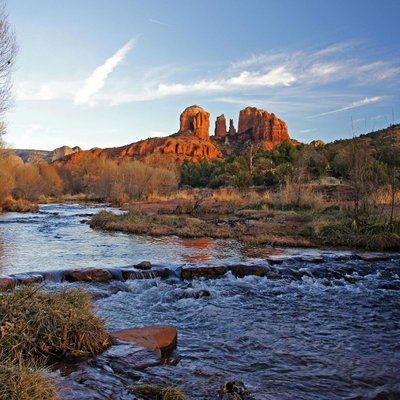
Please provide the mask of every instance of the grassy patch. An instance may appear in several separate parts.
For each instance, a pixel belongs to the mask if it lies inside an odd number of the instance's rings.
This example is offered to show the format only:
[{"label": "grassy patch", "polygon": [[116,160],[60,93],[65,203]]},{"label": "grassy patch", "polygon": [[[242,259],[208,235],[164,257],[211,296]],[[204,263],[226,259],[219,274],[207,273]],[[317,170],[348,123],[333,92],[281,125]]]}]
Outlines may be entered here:
[{"label": "grassy patch", "polygon": [[57,399],[55,387],[53,379],[48,376],[45,369],[45,361],[57,357],[72,357],[85,356],[97,353],[105,349],[109,343],[109,337],[104,322],[93,313],[90,295],[80,290],[67,290],[55,292],[46,292],[33,287],[29,287],[18,290],[0,294],[0,400],[50,400]]},{"label": "grassy patch", "polygon": [[0,356],[1,361],[0,368],[0,399],[5,400],[56,400],[57,398],[55,386],[55,382],[47,374],[40,363],[27,362],[23,361],[18,362],[7,360]]},{"label": "grassy patch", "polygon": [[43,355],[48,356],[83,356],[98,353],[108,346],[108,336],[104,322],[93,313],[90,295],[82,290],[67,290],[56,292],[44,292],[31,287],[22,289],[11,293],[5,293],[0,296],[0,347],[5,355],[9,355],[12,358],[20,355],[29,356]]}]

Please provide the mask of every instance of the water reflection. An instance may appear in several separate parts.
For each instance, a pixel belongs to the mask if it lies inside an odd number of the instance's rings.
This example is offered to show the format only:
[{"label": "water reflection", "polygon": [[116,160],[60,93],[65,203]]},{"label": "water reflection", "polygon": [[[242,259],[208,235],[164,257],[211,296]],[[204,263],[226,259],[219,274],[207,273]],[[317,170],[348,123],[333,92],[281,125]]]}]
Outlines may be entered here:
[{"label": "water reflection", "polygon": [[202,262],[213,263],[246,261],[250,257],[243,253],[237,242],[233,240],[214,240],[209,238],[193,239],[181,239],[176,237],[158,238],[143,236],[128,235],[121,233],[95,231],[82,221],[98,211],[99,207],[75,205],[50,204],[41,206],[41,212],[37,214],[26,214],[8,213],[0,216],[0,239],[3,243],[3,247],[0,253],[0,272],[7,273],[71,268],[94,267],[109,267],[135,264],[144,260],[149,260],[154,263],[165,264],[172,266]]}]

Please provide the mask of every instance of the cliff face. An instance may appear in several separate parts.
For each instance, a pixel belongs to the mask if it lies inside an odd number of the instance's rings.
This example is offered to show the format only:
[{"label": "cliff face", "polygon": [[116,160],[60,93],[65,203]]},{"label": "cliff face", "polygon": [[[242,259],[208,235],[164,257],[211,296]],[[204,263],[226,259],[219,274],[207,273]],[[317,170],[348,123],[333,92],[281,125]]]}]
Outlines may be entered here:
[{"label": "cliff face", "polygon": [[[151,138],[120,147],[103,149],[95,148],[88,151],[78,151],[63,158],[62,163],[75,162],[87,153],[95,157],[105,157],[120,162],[124,160],[147,160],[151,158],[164,159],[181,162],[185,160],[197,161],[203,158],[213,159],[234,153],[241,148],[246,141],[253,141],[268,150],[285,140],[290,140],[286,124],[273,114],[266,111],[250,107],[240,111],[238,130],[235,129],[233,119],[229,120],[229,130],[227,130],[226,118],[223,114],[217,117],[215,124],[215,136],[210,138],[209,133],[210,124],[209,113],[196,104],[185,109],[180,116],[180,128],[177,133],[167,137],[157,138]],[[78,149],[59,149],[58,153],[73,151]],[[230,142],[234,143],[233,148]]]},{"label": "cliff face", "polygon": [[271,150],[276,145],[281,143],[285,140],[290,140],[286,123],[278,118],[272,113],[252,107],[248,107],[243,110],[241,110],[239,116],[238,135],[246,133],[250,133],[255,143],[260,144],[267,150]]},{"label": "cliff face", "polygon": [[193,105],[185,109],[184,112],[180,116],[180,132],[191,131],[196,136],[200,138],[205,140],[209,140],[209,131],[210,123],[209,118],[210,114],[206,111],[197,105]]}]

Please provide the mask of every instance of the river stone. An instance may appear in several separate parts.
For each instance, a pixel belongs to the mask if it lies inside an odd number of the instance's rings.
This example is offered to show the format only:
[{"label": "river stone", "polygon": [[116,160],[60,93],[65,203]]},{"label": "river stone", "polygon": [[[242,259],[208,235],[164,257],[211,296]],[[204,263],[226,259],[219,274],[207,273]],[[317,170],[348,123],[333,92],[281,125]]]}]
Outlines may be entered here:
[{"label": "river stone", "polygon": [[272,273],[271,269],[267,266],[255,265],[231,265],[229,268],[236,277],[242,278],[246,276],[252,275],[254,276],[265,277]]},{"label": "river stone", "polygon": [[159,350],[163,352],[176,348],[177,344],[177,329],[172,326],[160,326],[156,325],[142,328],[130,328],[111,333],[112,338],[136,343],[136,344],[144,347],[150,351],[154,351]]},{"label": "river stone", "polygon": [[224,275],[228,272],[228,268],[225,266],[211,266],[209,267],[193,267],[183,268],[181,272],[181,278],[184,279],[202,278],[202,277],[206,278],[210,278],[219,277]]},{"label": "river stone", "polygon": [[84,268],[86,269],[68,271],[66,274],[66,280],[69,281],[97,282],[106,282],[112,280],[113,278],[112,274],[108,271],[103,269],[95,268]]},{"label": "river stone", "polygon": [[360,254],[359,257],[362,260],[368,262],[375,262],[386,261],[390,259],[390,257],[385,255],[364,254]]},{"label": "river stone", "polygon": [[147,261],[143,261],[138,264],[134,265],[135,268],[142,270],[147,270],[151,269],[152,265],[151,262]]},{"label": "river stone", "polygon": [[10,277],[2,276],[4,277],[0,277],[0,291],[5,291],[12,290],[15,288],[16,284],[16,280]]}]

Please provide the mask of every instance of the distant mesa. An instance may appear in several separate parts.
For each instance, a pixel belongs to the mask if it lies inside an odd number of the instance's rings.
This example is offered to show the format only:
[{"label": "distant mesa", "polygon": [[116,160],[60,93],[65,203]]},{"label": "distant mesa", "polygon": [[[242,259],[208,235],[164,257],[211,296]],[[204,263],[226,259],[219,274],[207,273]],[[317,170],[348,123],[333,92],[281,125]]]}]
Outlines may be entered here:
[{"label": "distant mesa", "polygon": [[20,157],[24,163],[52,162],[56,161],[72,154],[83,151],[78,145],[72,148],[68,146],[62,146],[51,151],[43,150],[33,150],[15,149],[16,155]]},{"label": "distant mesa", "polygon": [[86,151],[76,148],[71,149],[66,146],[53,151],[53,161],[61,163],[75,163],[87,153],[97,158],[107,158],[119,162],[126,160],[138,160],[142,161],[163,160],[183,163],[186,159],[195,162],[201,159],[213,159],[239,153],[246,148],[246,143],[253,143],[266,150],[270,150],[285,140],[291,141],[286,124],[272,113],[252,107],[248,107],[240,111],[237,131],[235,128],[233,119],[229,119],[229,129],[227,129],[227,122],[224,114],[216,117],[214,135],[210,137],[210,113],[197,105],[192,105],[184,110],[180,116],[180,126],[178,132],[166,137],[156,137],[143,140],[124,146],[113,148],[96,148]]},{"label": "distant mesa", "polygon": [[55,161],[71,154],[78,153],[76,152],[81,152],[82,150],[80,147],[76,146],[72,148],[71,148],[67,146],[63,146],[58,148],[57,148],[52,152],[51,161]]}]

